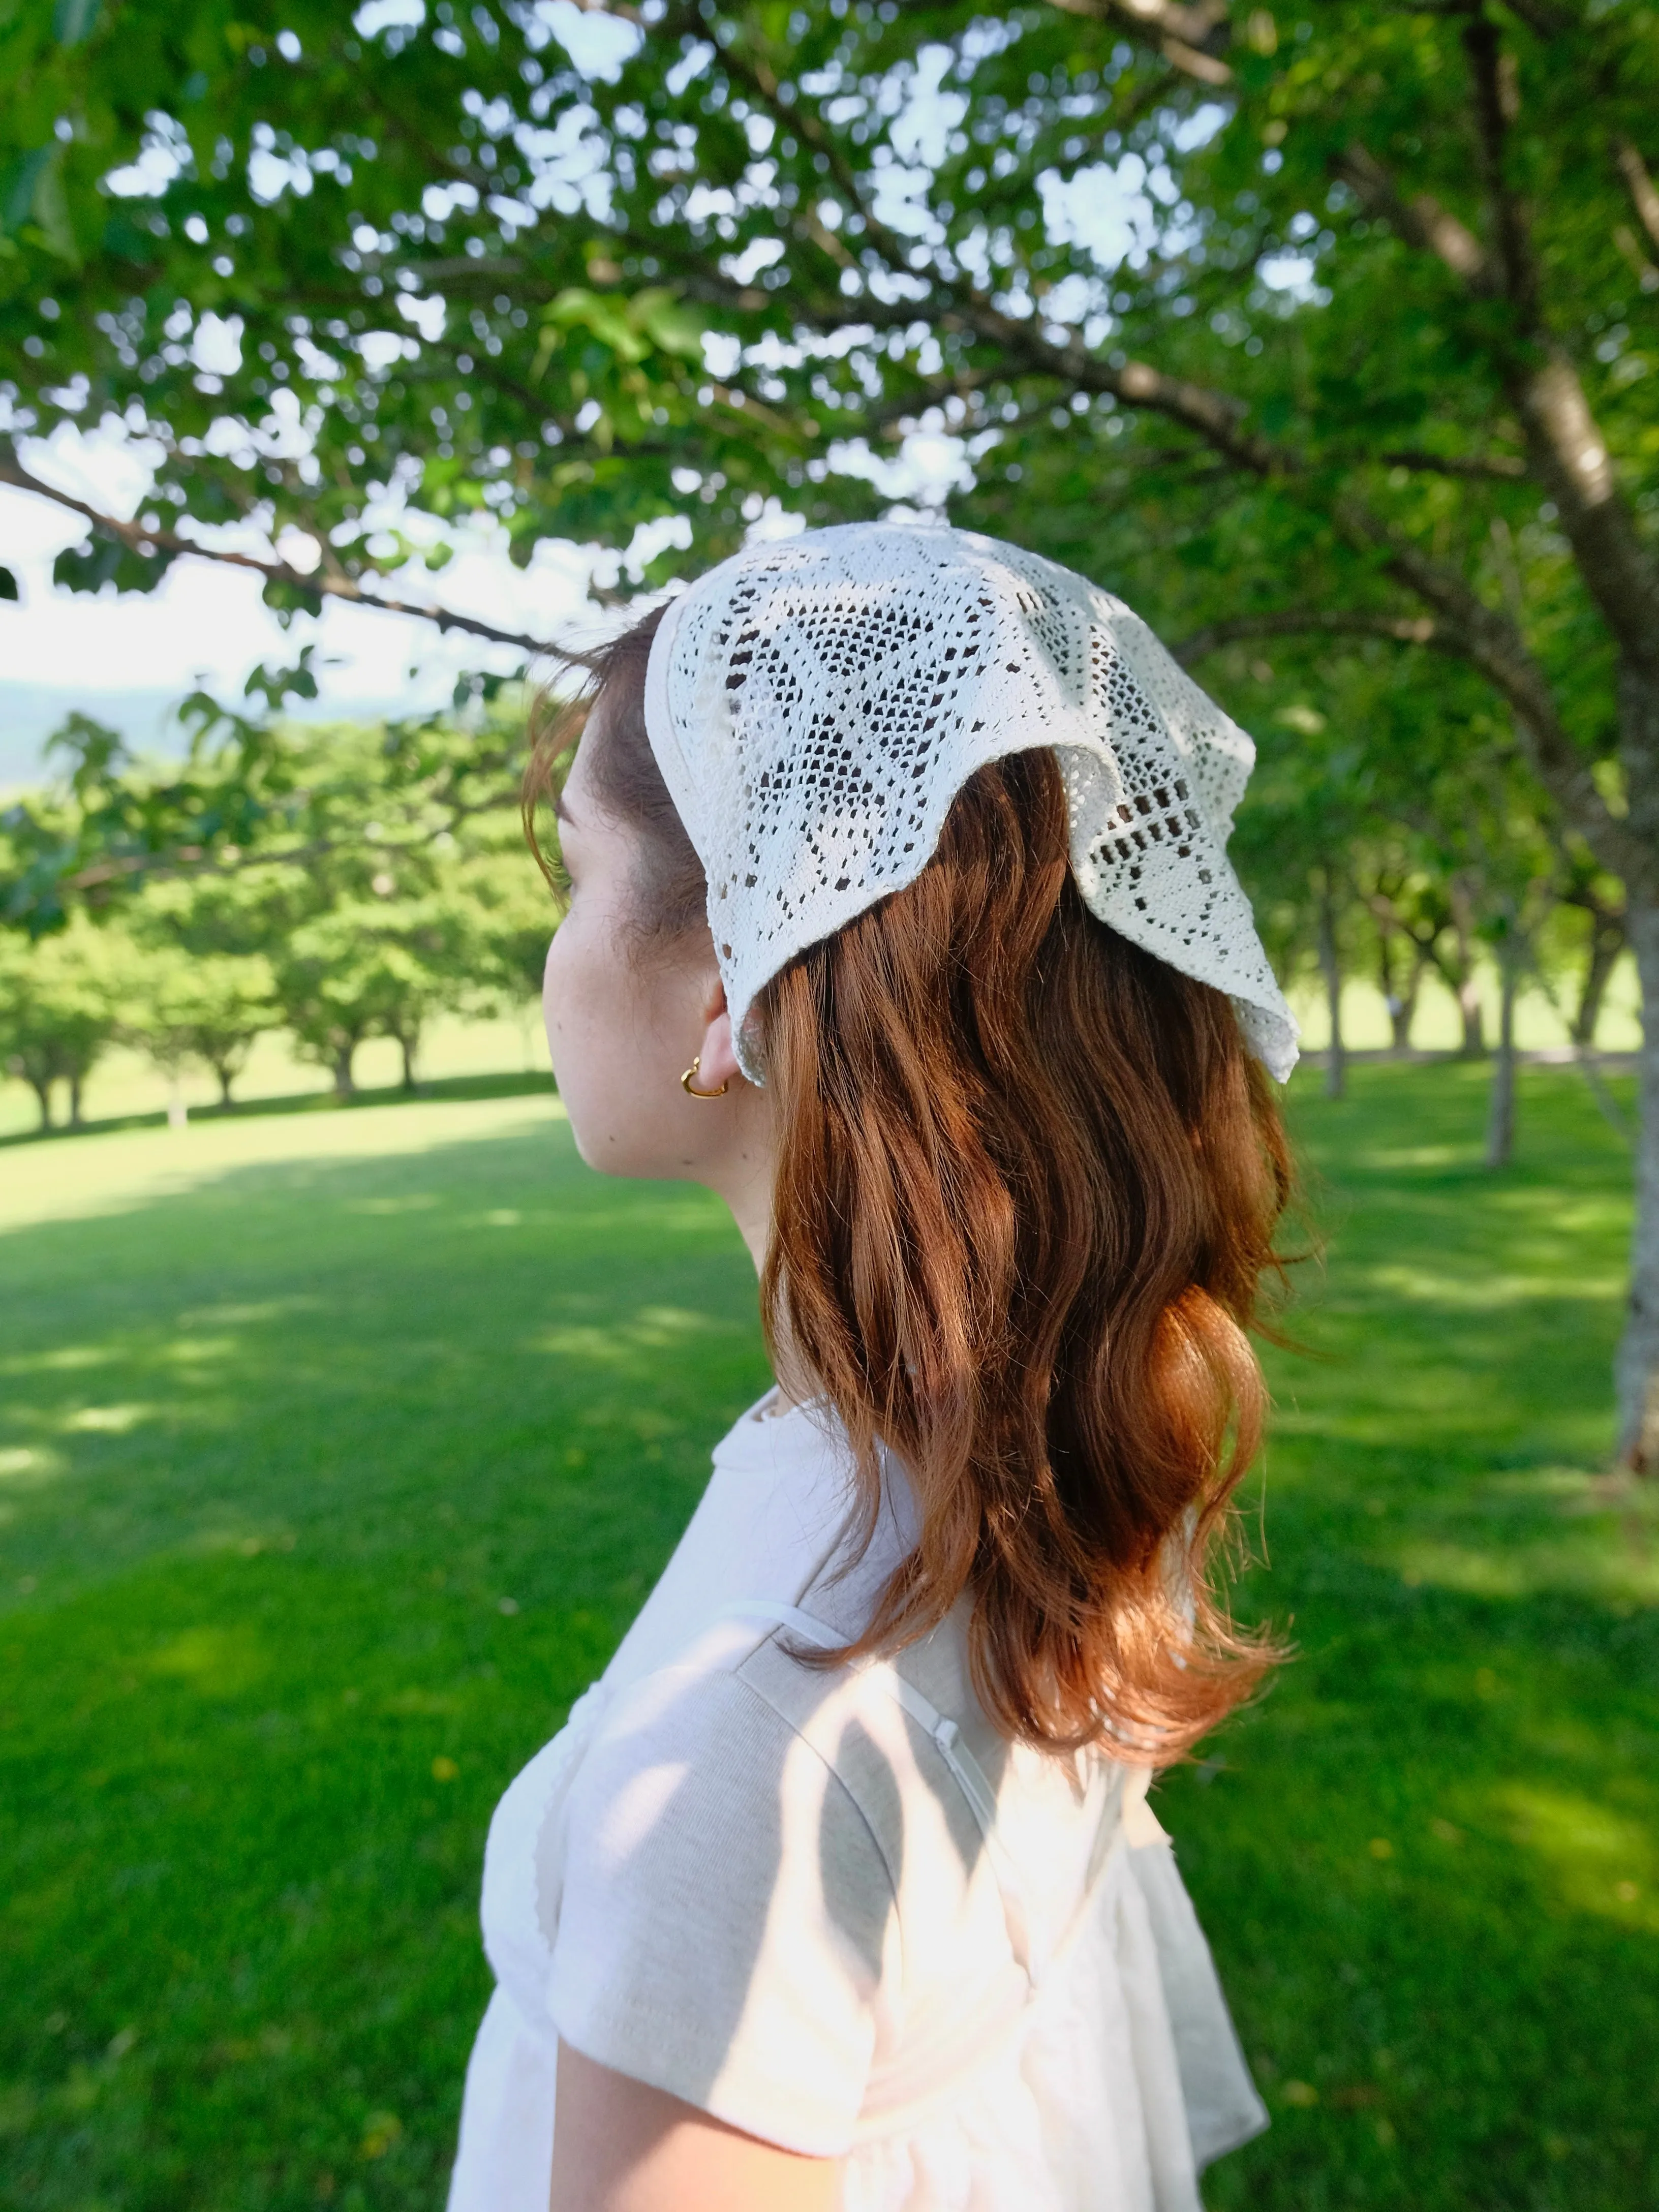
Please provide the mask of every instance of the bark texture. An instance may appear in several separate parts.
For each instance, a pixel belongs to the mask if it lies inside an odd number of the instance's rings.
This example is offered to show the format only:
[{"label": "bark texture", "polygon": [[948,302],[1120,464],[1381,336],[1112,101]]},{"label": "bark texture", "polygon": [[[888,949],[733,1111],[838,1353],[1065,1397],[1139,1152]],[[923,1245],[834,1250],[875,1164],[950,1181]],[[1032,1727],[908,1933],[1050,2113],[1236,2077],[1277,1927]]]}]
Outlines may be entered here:
[{"label": "bark texture", "polygon": [[1620,956],[1627,942],[1624,917],[1592,906],[1590,940],[1583,980],[1570,1030],[1572,1043],[1582,1051],[1593,1050],[1606,993]]},{"label": "bark texture", "polygon": [[1515,1012],[1521,974],[1520,960],[1506,951],[1501,963],[1502,989],[1498,1046],[1492,1071],[1485,1164],[1491,1170],[1508,1166],[1513,1156],[1516,1121],[1516,1080]]},{"label": "bark texture", "polygon": [[1640,980],[1644,1036],[1639,1057],[1635,1207],[1630,1282],[1625,1328],[1614,1364],[1620,1415],[1620,1462],[1634,1472],[1650,1476],[1659,1472],[1659,902],[1632,901],[1627,926]]},{"label": "bark texture", "polygon": [[1338,1100],[1346,1096],[1346,1048],[1343,1036],[1341,1002],[1342,976],[1336,929],[1336,902],[1334,890],[1328,871],[1322,886],[1319,908],[1318,957],[1326,991],[1330,1039],[1326,1064],[1325,1096]]}]

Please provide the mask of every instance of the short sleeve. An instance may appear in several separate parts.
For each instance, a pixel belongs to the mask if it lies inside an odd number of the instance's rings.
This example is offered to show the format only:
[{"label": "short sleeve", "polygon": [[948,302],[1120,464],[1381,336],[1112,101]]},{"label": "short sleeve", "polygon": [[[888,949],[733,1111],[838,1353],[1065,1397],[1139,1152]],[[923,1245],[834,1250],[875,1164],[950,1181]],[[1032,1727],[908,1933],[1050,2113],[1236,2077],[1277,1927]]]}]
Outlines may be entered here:
[{"label": "short sleeve", "polygon": [[882,2032],[884,1990],[896,1981],[897,1923],[892,1875],[865,1816],[824,1758],[751,1686],[732,1673],[659,1674],[630,1698],[586,1755],[569,1797],[562,1893],[550,1986],[550,2008],[562,2039],[595,2061],[665,2090],[745,2132],[809,2155],[841,2156],[848,2149]]}]

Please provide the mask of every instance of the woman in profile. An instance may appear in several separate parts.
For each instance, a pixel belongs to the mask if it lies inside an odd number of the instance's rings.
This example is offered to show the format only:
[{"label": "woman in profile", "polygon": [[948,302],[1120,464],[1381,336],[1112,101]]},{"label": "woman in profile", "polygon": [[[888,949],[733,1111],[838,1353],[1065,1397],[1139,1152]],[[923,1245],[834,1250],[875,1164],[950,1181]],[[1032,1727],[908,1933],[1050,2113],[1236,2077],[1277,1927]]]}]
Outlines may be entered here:
[{"label": "woman in profile", "polygon": [[[603,1677],[502,1799],[486,1852],[483,1929],[497,1984],[470,2066],[450,2212],[1199,2212],[1202,2166],[1267,2124],[1146,1786],[1248,1694],[1272,1655],[1229,1627],[1206,1566],[1263,1419],[1264,1389],[1246,1334],[1289,1178],[1270,1083],[1295,1062],[1295,1032],[1224,851],[1251,748],[1121,603],[1051,562],[967,533],[872,524],[752,547],[714,570],[600,656],[576,752],[556,800],[568,903],[546,963],[551,1060],[579,1151],[605,1173],[698,1181],[726,1200],[754,1259],[776,1384],[714,1449],[713,1476],[679,1547]],[[532,769],[526,813],[556,783],[557,732]]]}]

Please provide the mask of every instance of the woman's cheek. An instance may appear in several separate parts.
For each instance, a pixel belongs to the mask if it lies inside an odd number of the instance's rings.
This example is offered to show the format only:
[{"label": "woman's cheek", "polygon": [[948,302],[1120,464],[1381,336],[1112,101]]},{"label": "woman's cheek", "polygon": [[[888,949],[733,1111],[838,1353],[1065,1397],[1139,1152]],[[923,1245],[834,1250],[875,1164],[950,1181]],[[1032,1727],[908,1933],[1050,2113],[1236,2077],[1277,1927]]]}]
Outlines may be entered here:
[{"label": "woman's cheek", "polygon": [[567,1093],[580,1077],[585,1026],[581,1018],[580,960],[577,931],[568,918],[552,940],[544,971],[543,1012],[550,1054],[561,1093]]},{"label": "woman's cheek", "polygon": [[607,957],[608,947],[589,944],[590,916],[580,921],[567,915],[550,949],[544,980],[544,1014],[554,1076],[579,1153],[590,1165],[614,1170],[623,1119],[626,1116],[629,1089],[617,1066],[621,1007],[614,960]]}]

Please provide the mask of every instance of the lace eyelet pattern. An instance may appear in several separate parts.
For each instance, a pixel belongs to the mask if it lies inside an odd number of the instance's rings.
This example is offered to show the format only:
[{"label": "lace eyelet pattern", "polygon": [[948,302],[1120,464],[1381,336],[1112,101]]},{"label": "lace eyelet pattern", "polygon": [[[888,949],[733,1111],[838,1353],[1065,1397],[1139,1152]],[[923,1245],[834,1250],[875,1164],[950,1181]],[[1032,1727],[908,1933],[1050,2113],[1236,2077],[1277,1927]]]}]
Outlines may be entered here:
[{"label": "lace eyelet pattern", "polygon": [[896,524],[854,524],[750,546],[699,580],[668,608],[653,644],[647,685],[647,726],[659,768],[708,878],[708,915],[744,1074],[762,1081],[754,998],[791,959],[915,878],[933,853],[955,793],[986,762],[1042,744],[1053,748],[1066,781],[1073,875],[1090,909],[1128,939],[1232,998],[1249,1048],[1283,1081],[1297,1060],[1297,1028],[1277,983],[1224,847],[1255,756],[1253,743],[1186,674],[1142,620],[1115,597],[1044,558],[972,532]]}]

